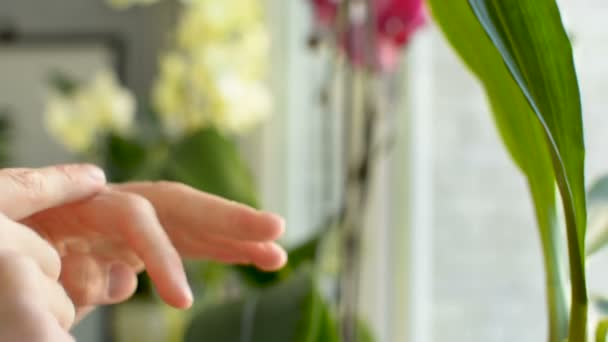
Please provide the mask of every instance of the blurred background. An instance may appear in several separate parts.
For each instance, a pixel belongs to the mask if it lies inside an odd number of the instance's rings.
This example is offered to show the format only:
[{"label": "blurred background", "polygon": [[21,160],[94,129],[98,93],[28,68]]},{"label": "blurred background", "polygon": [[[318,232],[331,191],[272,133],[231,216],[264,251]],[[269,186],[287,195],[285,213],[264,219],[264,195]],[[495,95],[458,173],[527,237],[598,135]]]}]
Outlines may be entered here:
[{"label": "blurred background", "polygon": [[[286,216],[289,229],[282,242],[290,251],[291,263],[285,271],[268,275],[246,267],[227,267],[201,261],[188,266],[198,302],[190,312],[176,312],[161,304],[143,275],[136,298],[122,306],[100,309],[74,330],[79,341],[334,341],[350,327],[362,341],[543,341],[546,331],[542,262],[533,214],[524,181],[503,149],[480,87],[449,47],[430,18],[420,20],[392,52],[379,56],[380,70],[362,74],[347,66],[359,63],[357,49],[346,46],[346,58],[323,46],[327,33],[322,1],[310,0],[137,0],[24,0],[0,2],[0,160],[3,166],[33,167],[72,161],[91,161],[104,166],[113,181],[171,179]],[[608,56],[607,3],[599,0],[561,0],[564,20],[573,40],[584,104],[589,184],[607,172],[608,90]],[[345,120],[344,111],[365,113],[370,103],[382,122],[375,126],[370,159],[355,119]],[[599,254],[588,266],[599,270],[590,281],[591,294],[608,289],[607,257]],[[349,183],[352,160],[361,161],[362,175]],[[350,206],[349,198],[364,199],[362,207]],[[370,93],[371,88],[375,101],[360,101]]]}]

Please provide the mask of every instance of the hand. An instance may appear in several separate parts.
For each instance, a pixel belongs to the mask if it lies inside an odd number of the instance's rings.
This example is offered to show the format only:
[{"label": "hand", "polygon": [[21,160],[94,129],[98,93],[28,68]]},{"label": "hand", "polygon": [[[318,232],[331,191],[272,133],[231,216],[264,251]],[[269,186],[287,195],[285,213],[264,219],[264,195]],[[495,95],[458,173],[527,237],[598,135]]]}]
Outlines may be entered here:
[{"label": "hand", "polygon": [[[24,222],[49,239],[59,250],[63,257],[64,271],[62,277],[62,282],[81,313],[96,305],[117,303],[129,297],[135,288],[136,274],[146,267],[162,298],[172,306],[185,307],[191,304],[179,257],[216,260],[227,263],[253,264],[264,270],[276,270],[286,263],[286,253],[272,241],[284,233],[283,221],[277,216],[259,211],[197,191],[187,186],[174,183],[161,182],[157,183],[133,183],[115,186],[86,201],[48,210],[27,218]],[[108,281],[112,282],[113,294],[110,294]]]},{"label": "hand", "polygon": [[83,199],[94,194],[104,186],[105,181],[98,169],[87,166],[64,166],[64,167],[30,170],[17,169],[0,171],[0,188],[4,190],[0,201],[0,268],[0,341],[12,341],[35,342],[54,341],[65,342],[74,340],[67,332],[74,322],[75,308],[58,280],[61,272],[61,261],[57,252],[50,244],[29,228],[13,221],[51,207]]},{"label": "hand", "polygon": [[[4,196],[0,196],[0,214],[4,214],[12,220],[24,223],[39,213],[59,207],[77,206],[77,202],[82,202],[107,189],[103,172],[96,167],[84,165],[54,167],[39,170],[29,169],[10,169],[0,170],[0,185]],[[136,286],[136,280],[132,270],[123,260],[111,264],[104,256],[87,253],[72,253],[62,254],[59,262],[61,273],[57,272],[57,276],[75,304],[79,318],[90,310],[88,298],[99,303],[114,303],[123,301],[131,296]],[[160,255],[167,256],[166,260],[158,261],[154,267],[156,274],[173,275],[163,282],[165,292],[174,296],[173,300],[183,307],[190,305],[192,299],[181,260],[162,229],[150,232],[144,229],[140,234],[140,240],[149,240],[150,244],[141,243],[136,249],[145,255],[156,255],[150,250],[155,247]],[[54,241],[61,245],[70,244],[70,233],[65,235]],[[108,236],[93,236],[91,241],[103,243],[108,241]],[[21,227],[32,234],[37,234],[25,224]],[[141,220],[154,220],[155,215],[146,215]],[[141,221],[142,227],[146,228],[151,225]],[[39,258],[40,262],[44,262],[45,258]],[[12,240],[6,239],[7,243]]]}]

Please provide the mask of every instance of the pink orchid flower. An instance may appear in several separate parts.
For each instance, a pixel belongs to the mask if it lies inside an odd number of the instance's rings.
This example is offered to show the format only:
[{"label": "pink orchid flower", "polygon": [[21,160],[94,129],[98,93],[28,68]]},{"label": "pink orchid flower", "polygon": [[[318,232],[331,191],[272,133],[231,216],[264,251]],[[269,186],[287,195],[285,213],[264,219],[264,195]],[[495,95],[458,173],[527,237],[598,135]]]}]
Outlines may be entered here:
[{"label": "pink orchid flower", "polygon": [[[395,69],[398,63],[401,50],[407,45],[415,32],[426,22],[427,14],[422,0],[371,0],[374,6],[375,22],[373,41],[375,46],[370,47],[369,33],[367,32],[365,13],[350,13],[349,18],[349,23],[345,33],[340,39],[339,44],[346,53],[350,61],[356,66],[367,67],[377,71],[391,71]],[[337,29],[338,12],[341,0],[311,0],[318,29],[322,31],[332,31]]]}]

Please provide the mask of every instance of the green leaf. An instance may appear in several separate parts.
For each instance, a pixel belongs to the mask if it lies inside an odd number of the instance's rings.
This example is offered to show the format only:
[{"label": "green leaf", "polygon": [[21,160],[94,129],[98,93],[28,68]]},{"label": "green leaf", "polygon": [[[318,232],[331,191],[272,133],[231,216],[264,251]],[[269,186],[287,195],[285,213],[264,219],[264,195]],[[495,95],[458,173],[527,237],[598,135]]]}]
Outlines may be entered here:
[{"label": "green leaf", "polygon": [[555,0],[516,1],[478,0],[469,0],[471,7],[490,38],[500,53],[503,60],[542,125],[551,155],[556,180],[562,197],[566,221],[572,289],[572,302],[569,340],[578,342],[586,339],[587,294],[585,270],[586,200],[584,185],[584,161],[585,157],[580,94],[574,64],[571,44],[562,23],[559,10]]},{"label": "green leaf", "polygon": [[77,91],[80,86],[78,82],[70,77],[65,73],[59,70],[53,70],[48,77],[48,81],[51,86],[61,94],[67,96],[71,96]]},{"label": "green leaf", "polygon": [[590,256],[598,252],[608,245],[608,176],[604,176],[593,185],[589,191],[588,196],[588,206],[589,216],[587,243],[587,256]]},{"label": "green leaf", "polygon": [[246,283],[255,287],[263,287],[273,285],[288,277],[305,265],[313,264],[318,252],[322,239],[327,231],[323,230],[309,240],[292,249],[288,250],[288,264],[279,271],[273,272],[265,272],[260,270],[253,266],[236,266],[241,276],[246,282]]},{"label": "green leaf", "polygon": [[246,164],[241,157],[235,143],[215,130],[208,128],[191,135],[180,142],[171,150],[167,167],[168,176],[173,180],[183,182],[200,190],[255,207],[258,207],[257,192],[252,175]]},{"label": "green leaf", "polygon": [[[567,337],[568,325],[568,306],[564,287],[563,272],[561,264],[562,245],[556,209],[555,180],[551,152],[547,143],[545,131],[524,94],[506,66],[500,53],[494,45],[475,16],[466,0],[445,1],[441,0],[430,0],[433,15],[449,41],[466,64],[482,83],[486,91],[496,124],[503,141],[514,161],[526,176],[535,207],[542,247],[546,274],[547,300],[550,328],[549,341],[561,341]],[[503,1],[510,4],[514,1]]]},{"label": "green leaf", "polygon": [[10,119],[10,111],[8,107],[0,107],[0,167],[7,167],[10,163],[11,156],[10,149],[11,135],[12,123]]},{"label": "green leaf", "polygon": [[608,334],[608,320],[603,320],[597,325],[596,334],[596,339],[595,337],[596,342],[605,342]]},{"label": "green leaf", "polygon": [[134,180],[141,173],[148,158],[148,153],[145,146],[135,141],[115,135],[109,135],[106,139],[105,163],[105,168],[109,179],[114,182],[122,182]]},{"label": "green leaf", "polygon": [[232,342],[317,342],[323,325],[321,319],[324,315],[321,298],[316,289],[315,281],[310,270],[304,270],[283,283],[243,299],[236,300],[214,307],[208,308],[199,314],[195,316],[186,334],[185,342],[213,341]]},{"label": "green leaf", "polygon": [[[321,342],[340,342],[338,327],[338,323],[332,314],[331,310],[328,305],[323,304],[321,306],[319,319],[320,321],[319,335],[316,341]],[[360,342],[371,342],[371,340],[367,341],[361,338]],[[360,337],[363,334],[359,334]]]}]

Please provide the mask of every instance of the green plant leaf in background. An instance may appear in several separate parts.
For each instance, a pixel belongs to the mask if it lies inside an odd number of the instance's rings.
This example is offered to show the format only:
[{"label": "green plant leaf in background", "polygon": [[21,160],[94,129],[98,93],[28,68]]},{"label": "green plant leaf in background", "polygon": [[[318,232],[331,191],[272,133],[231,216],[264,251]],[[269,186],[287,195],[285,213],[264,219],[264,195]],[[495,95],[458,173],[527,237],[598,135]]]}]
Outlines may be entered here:
[{"label": "green plant leaf in background", "polygon": [[8,167],[10,163],[11,156],[10,149],[11,134],[10,133],[12,127],[10,117],[10,111],[8,107],[4,107],[0,106],[0,167]]},{"label": "green plant leaf in background", "polygon": [[255,207],[259,206],[254,180],[246,164],[242,159],[235,143],[212,128],[207,128],[187,137],[176,145],[170,152],[167,165],[167,176],[172,180],[183,182],[200,190]]},{"label": "green plant leaf in background", "polygon": [[[596,297],[598,296],[590,298],[590,311],[595,313],[599,317],[608,317],[608,300],[603,297]],[[608,319],[604,319],[600,318],[596,325],[595,330],[595,342],[605,342],[608,336]]]},{"label": "green plant leaf in background", "polygon": [[549,316],[549,341],[563,341],[568,335],[568,303],[565,289],[564,274],[561,264],[562,244],[556,209],[555,181],[550,151],[546,142],[543,129],[524,95],[507,68],[500,54],[475,16],[466,0],[445,1],[441,0],[430,0],[433,15],[446,37],[466,64],[482,83],[486,91],[498,130],[508,150],[514,161],[526,176],[534,204],[543,253],[546,276],[547,298],[547,309]]},{"label": "green plant leaf in background", "polygon": [[597,327],[595,341],[598,342],[605,342],[608,334],[608,320],[604,320],[599,323]]},{"label": "green plant leaf in background", "polygon": [[[148,157],[148,152],[145,146],[137,142],[112,134],[106,137],[106,150],[104,163],[104,167],[110,180],[114,182],[122,182],[135,180],[145,167]],[[156,177],[145,177],[149,180],[153,180]]]},{"label": "green plant leaf in background", "polygon": [[54,89],[58,91],[63,95],[71,96],[79,87],[79,83],[71,77],[65,72],[61,70],[54,70],[50,72],[48,78],[48,82]]},{"label": "green plant leaf in background", "polygon": [[500,53],[511,74],[516,81],[542,125],[552,159],[555,177],[562,198],[568,239],[571,285],[571,304],[569,338],[572,342],[586,341],[588,295],[587,294],[585,269],[586,201],[584,174],[584,162],[585,158],[581,100],[570,41],[563,26],[559,10],[555,0],[543,0],[527,1],[469,0],[471,7],[490,38]]},{"label": "green plant leaf in background", "polygon": [[265,272],[260,270],[253,266],[236,266],[242,279],[251,286],[259,288],[273,285],[286,278],[306,264],[313,264],[317,255],[323,238],[327,231],[322,230],[310,239],[293,248],[288,250],[288,263],[284,268],[279,271],[273,272]]},{"label": "green plant leaf in background", "polygon": [[589,215],[587,243],[587,248],[586,250],[588,257],[600,251],[608,245],[608,176],[604,176],[593,184],[588,193],[588,211]]},{"label": "green plant leaf in background", "polygon": [[286,281],[253,295],[244,298],[205,309],[193,319],[185,338],[186,342],[212,341],[235,342],[337,342],[337,334],[328,308],[317,291],[314,277],[308,268],[303,268],[299,273],[292,276]]}]

